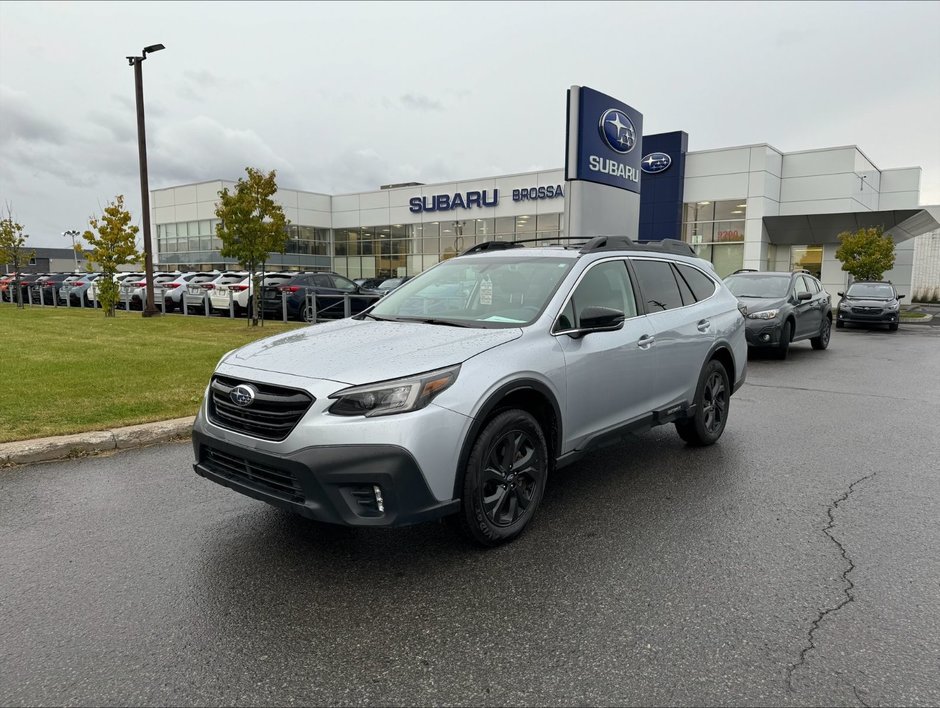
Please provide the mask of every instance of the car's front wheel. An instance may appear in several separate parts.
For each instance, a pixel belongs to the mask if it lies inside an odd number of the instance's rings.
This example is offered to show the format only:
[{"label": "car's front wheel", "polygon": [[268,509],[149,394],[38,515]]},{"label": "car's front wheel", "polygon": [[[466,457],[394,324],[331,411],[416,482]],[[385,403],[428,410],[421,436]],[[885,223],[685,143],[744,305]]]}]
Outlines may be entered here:
[{"label": "car's front wheel", "polygon": [[889,331],[897,331],[898,329],[898,323],[890,323],[888,327]]},{"label": "car's front wheel", "polygon": [[824,317],[822,323],[821,328],[818,336],[810,339],[811,345],[814,350],[826,350],[829,344],[831,333],[831,321],[828,317]]},{"label": "car's front wheel", "polygon": [[542,428],[531,414],[518,408],[501,412],[487,423],[476,439],[464,472],[461,508],[455,519],[463,533],[482,546],[495,546],[511,540],[520,534],[532,518],[542,498],[547,480],[549,467],[548,449]]},{"label": "car's front wheel", "polygon": [[713,444],[720,438],[726,425],[730,404],[731,390],[727,372],[722,364],[716,360],[710,360],[702,370],[696,391],[694,402],[694,412],[691,417],[676,422],[675,427],[681,439],[690,445],[697,446],[705,446]]},{"label": "car's front wheel", "polygon": [[792,332],[792,325],[789,320],[785,322],[780,335],[780,339],[777,347],[774,353],[776,358],[780,360],[784,360],[787,358]]}]

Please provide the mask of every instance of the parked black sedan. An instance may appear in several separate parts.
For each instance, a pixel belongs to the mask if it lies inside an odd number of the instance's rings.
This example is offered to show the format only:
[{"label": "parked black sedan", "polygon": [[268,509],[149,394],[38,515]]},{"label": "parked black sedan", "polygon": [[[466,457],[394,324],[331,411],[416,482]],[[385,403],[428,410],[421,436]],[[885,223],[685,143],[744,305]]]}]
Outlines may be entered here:
[{"label": "parked black sedan", "polygon": [[350,314],[357,314],[373,303],[378,297],[356,297],[357,295],[378,296],[376,292],[357,285],[349,279],[335,273],[303,273],[277,286],[267,286],[263,288],[262,299],[265,316],[281,317],[285,296],[288,317],[312,323],[320,319],[339,319],[345,316],[345,296],[350,295]]},{"label": "parked black sedan", "polygon": [[842,298],[838,306],[836,328],[843,328],[846,323],[887,325],[889,331],[897,331],[900,314],[900,300],[905,296],[898,294],[896,289],[890,281],[859,281],[851,284],[847,291],[838,293]]},{"label": "parked black sedan", "polygon": [[731,291],[746,308],[746,337],[749,348],[768,349],[780,359],[786,359],[790,343],[809,338],[813,349],[822,350],[827,348],[830,340],[832,317],[830,296],[817,279],[807,272],[771,272],[739,271],[727,277],[724,281]]}]

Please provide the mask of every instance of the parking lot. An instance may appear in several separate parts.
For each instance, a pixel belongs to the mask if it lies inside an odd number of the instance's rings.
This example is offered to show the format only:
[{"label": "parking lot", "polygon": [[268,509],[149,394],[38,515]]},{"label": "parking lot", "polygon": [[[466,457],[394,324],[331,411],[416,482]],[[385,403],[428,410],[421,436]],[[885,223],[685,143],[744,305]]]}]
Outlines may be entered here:
[{"label": "parking lot", "polygon": [[902,325],[898,332],[839,329],[828,351],[813,351],[807,341],[794,344],[786,361],[751,360],[748,381],[732,400],[729,428],[714,448],[687,449],[669,425],[634,437],[555,474],[534,523],[518,541],[492,551],[479,551],[437,522],[393,531],[320,527],[195,477],[190,446],[181,443],[62,463],[0,470],[0,568],[0,704],[402,704],[937,705],[940,701],[940,453],[940,327]]}]

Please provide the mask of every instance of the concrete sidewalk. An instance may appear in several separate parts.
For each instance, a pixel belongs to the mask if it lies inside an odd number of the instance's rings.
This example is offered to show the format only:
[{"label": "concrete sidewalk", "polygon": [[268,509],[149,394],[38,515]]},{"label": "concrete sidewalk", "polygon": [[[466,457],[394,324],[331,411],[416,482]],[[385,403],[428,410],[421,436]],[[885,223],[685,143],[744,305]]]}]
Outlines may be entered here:
[{"label": "concrete sidewalk", "polygon": [[116,450],[133,448],[178,439],[188,438],[194,421],[194,416],[150,423],[102,431],[92,431],[72,435],[42,438],[0,444],[0,467],[57,460]]}]

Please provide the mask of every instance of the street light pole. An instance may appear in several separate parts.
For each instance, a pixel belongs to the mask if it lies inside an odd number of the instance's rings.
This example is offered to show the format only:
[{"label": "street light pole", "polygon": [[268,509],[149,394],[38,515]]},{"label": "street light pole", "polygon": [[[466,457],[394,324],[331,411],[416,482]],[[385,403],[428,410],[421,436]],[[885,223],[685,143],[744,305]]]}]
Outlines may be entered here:
[{"label": "street light pole", "polygon": [[75,272],[78,273],[79,269],[77,253],[75,246],[75,238],[81,234],[75,230],[68,230],[63,232],[63,236],[70,236],[72,241],[72,247],[73,255],[75,266]]},{"label": "street light pole", "polygon": [[154,303],[153,272],[153,262],[150,217],[148,172],[147,165],[142,76],[142,63],[150,53],[165,49],[164,44],[155,44],[144,48],[141,56],[131,56],[127,57],[129,64],[134,67],[136,103],[140,177],[142,218],[144,234],[143,238],[145,257],[146,289],[146,301],[142,313],[142,317],[151,317],[159,314]]}]

